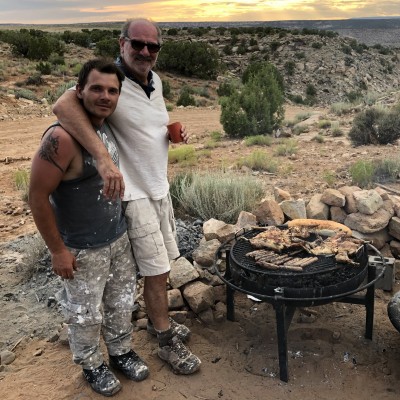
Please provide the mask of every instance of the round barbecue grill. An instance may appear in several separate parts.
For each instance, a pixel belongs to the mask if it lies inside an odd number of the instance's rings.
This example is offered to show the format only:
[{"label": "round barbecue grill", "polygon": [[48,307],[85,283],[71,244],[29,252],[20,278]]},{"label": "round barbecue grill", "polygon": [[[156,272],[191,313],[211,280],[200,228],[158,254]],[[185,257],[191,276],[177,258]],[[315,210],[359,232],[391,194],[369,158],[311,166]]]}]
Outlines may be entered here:
[{"label": "round barbecue grill", "polygon": [[[360,286],[366,278],[368,271],[368,244],[361,245],[353,260],[354,264],[336,262],[334,255],[318,256],[318,261],[304,268],[302,272],[296,272],[284,269],[270,270],[258,265],[253,259],[245,255],[254,250],[249,240],[261,232],[257,229],[252,229],[239,235],[222,245],[216,255],[215,269],[218,276],[232,288],[260,298],[267,301],[272,300],[279,294],[286,302],[298,306],[319,305],[330,302],[360,290]],[[229,265],[228,277],[219,270],[217,260],[222,250],[230,244],[231,245],[228,257]],[[308,253],[304,251],[295,257],[309,257]],[[310,240],[314,240],[316,236],[311,236]]]},{"label": "round barbecue grill", "polygon": [[[349,263],[338,263],[334,256],[319,256],[316,261],[299,270],[293,271],[288,268],[267,269],[259,265],[246,254],[254,250],[249,239],[257,235],[261,230],[253,229],[236,236],[221,245],[215,254],[214,263],[214,269],[216,273],[227,286],[227,319],[234,322],[234,292],[238,291],[252,295],[262,301],[266,301],[272,304],[275,311],[278,343],[280,379],[288,382],[288,360],[287,333],[296,308],[320,305],[336,301],[347,303],[364,305],[366,310],[365,335],[366,339],[372,339],[375,282],[383,277],[386,268],[384,258],[375,247],[368,243],[363,243]],[[374,251],[382,260],[383,268],[377,276],[375,266],[368,264],[368,251]],[[226,271],[222,272],[220,267],[224,253],[226,257]],[[296,257],[309,257],[305,250],[303,253],[296,252]]]}]

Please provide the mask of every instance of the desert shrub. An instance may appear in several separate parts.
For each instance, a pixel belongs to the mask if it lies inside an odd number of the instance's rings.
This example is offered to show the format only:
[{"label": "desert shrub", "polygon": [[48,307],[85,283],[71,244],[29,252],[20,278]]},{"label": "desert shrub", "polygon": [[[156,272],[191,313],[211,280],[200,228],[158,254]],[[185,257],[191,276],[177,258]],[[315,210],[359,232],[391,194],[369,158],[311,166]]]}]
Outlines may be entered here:
[{"label": "desert shrub", "polygon": [[255,135],[272,133],[273,128],[282,121],[284,112],[283,107],[284,98],[283,93],[283,80],[279,73],[273,65],[268,63],[256,63],[256,66],[251,64],[244,73],[242,78],[243,86],[235,89],[231,95],[221,99],[221,122],[227,135],[233,137],[242,137]]},{"label": "desert shrub", "polygon": [[311,117],[312,114],[309,112],[304,112],[302,113],[296,114],[294,118],[295,122],[296,123],[304,121]]},{"label": "desert shrub", "polygon": [[321,42],[313,42],[311,46],[313,47],[311,48],[317,49],[321,49],[323,45]]},{"label": "desert shrub", "polygon": [[361,92],[359,91],[351,91],[347,93],[346,92],[346,96],[348,100],[350,103],[354,103],[361,100],[363,96]]},{"label": "desert shrub", "polygon": [[257,150],[248,155],[238,160],[237,165],[239,168],[243,166],[247,167],[253,170],[261,171],[265,171],[273,173],[277,171],[278,167],[277,161],[271,158],[271,156],[264,152],[265,151]]},{"label": "desert shrub", "polygon": [[10,44],[15,55],[25,57],[31,60],[40,60],[47,61],[52,53],[63,54],[65,49],[65,43],[62,42],[57,35],[47,33],[43,31],[31,29],[21,29],[18,31],[8,31],[2,35],[2,40]]},{"label": "desert shrub", "polygon": [[104,39],[97,42],[96,45],[95,52],[94,52],[96,56],[105,57],[109,57],[113,58],[119,55],[120,50],[118,41],[113,38],[109,39]]},{"label": "desert shrub", "polygon": [[171,99],[172,95],[170,82],[167,80],[162,80],[162,87],[163,97],[167,99]]},{"label": "desert shrub", "polygon": [[179,163],[185,165],[195,165],[197,161],[197,157],[196,152],[194,147],[190,145],[184,145],[178,147],[169,149],[168,154],[168,159],[169,163]]},{"label": "desert shrub", "polygon": [[330,187],[334,185],[336,181],[336,176],[335,172],[327,170],[323,171],[323,179],[328,185]]},{"label": "desert shrub", "polygon": [[349,113],[352,112],[352,111],[354,107],[352,104],[344,102],[337,102],[339,103],[335,103],[331,104],[330,109],[331,112],[336,115],[341,116]]},{"label": "desert shrub", "polygon": [[294,61],[288,61],[286,62],[285,62],[284,66],[285,72],[286,70],[287,75],[292,76],[294,73],[296,65]]},{"label": "desert shrub", "polygon": [[48,62],[42,62],[42,61],[35,65],[37,66],[35,67],[37,71],[44,75],[50,75],[52,71],[52,65]]},{"label": "desert shrub", "polygon": [[296,104],[304,104],[304,100],[302,96],[297,94],[298,95],[290,95],[289,93],[288,98]]},{"label": "desert shrub", "polygon": [[18,190],[22,192],[22,199],[27,202],[28,201],[29,183],[29,173],[27,170],[23,169],[18,169],[18,170],[14,172],[14,179],[15,185]]},{"label": "desert shrub", "polygon": [[217,141],[217,142],[222,140],[223,134],[221,132],[217,131],[212,131],[210,134],[212,140]]},{"label": "desert shrub", "polygon": [[188,86],[184,86],[181,90],[179,97],[177,101],[177,106],[185,106],[183,107],[190,106],[196,106],[196,102],[195,98],[191,95],[191,90]]},{"label": "desert shrub", "polygon": [[318,134],[316,135],[311,139],[314,141],[318,143],[324,143],[325,141],[325,139],[323,135],[322,134]]},{"label": "desert shrub", "polygon": [[308,129],[307,125],[301,124],[293,127],[292,131],[294,135],[299,135],[303,133],[308,131]]},{"label": "desert shrub", "polygon": [[36,94],[32,91],[31,90],[22,88],[23,89],[19,89],[15,90],[15,98],[24,98],[30,100],[36,101],[37,99]]},{"label": "desert shrub", "polygon": [[278,145],[276,149],[276,155],[281,156],[286,156],[291,155],[296,153],[298,149],[297,146],[297,141],[292,139],[284,139],[281,144]]},{"label": "desert shrub", "polygon": [[35,73],[34,75],[30,76],[25,80],[25,84],[28,85],[32,85],[39,86],[44,84],[45,82],[40,73]]},{"label": "desert shrub", "polygon": [[272,144],[272,140],[271,136],[261,135],[254,135],[256,136],[252,136],[245,138],[244,143],[247,146],[253,146],[258,145],[265,146],[269,146]]},{"label": "desert shrub", "polygon": [[318,127],[321,129],[326,129],[331,127],[331,121],[323,119],[318,122]]},{"label": "desert shrub", "polygon": [[353,145],[357,146],[371,144],[389,144],[393,143],[400,138],[400,112],[396,109],[389,111],[375,107],[366,110],[358,114],[353,121],[352,127],[349,133],[349,137]]},{"label": "desert shrub", "polygon": [[72,87],[76,85],[76,81],[71,80],[58,86],[54,91],[50,90],[46,91],[44,96],[50,104],[54,103],[65,91]]},{"label": "desert shrub", "polygon": [[344,135],[343,131],[342,130],[338,121],[333,121],[331,125],[331,132],[333,137],[339,137]]},{"label": "desert shrub", "polygon": [[235,223],[241,211],[252,211],[264,194],[261,184],[255,177],[247,176],[241,176],[221,171],[214,172],[181,174],[173,178],[170,185],[170,192],[174,203],[192,216],[207,220],[213,218],[229,223]]},{"label": "desert shrub", "polygon": [[362,188],[370,186],[373,182],[374,178],[374,171],[375,169],[372,161],[359,160],[351,166],[349,170],[352,180],[352,182],[358,186],[362,187]]},{"label": "desert shrub", "polygon": [[186,76],[195,77],[202,79],[216,79],[220,68],[219,56],[218,51],[207,43],[201,42],[188,42],[168,41],[163,44],[162,52],[160,52],[157,63],[159,69],[163,71],[175,72]]}]

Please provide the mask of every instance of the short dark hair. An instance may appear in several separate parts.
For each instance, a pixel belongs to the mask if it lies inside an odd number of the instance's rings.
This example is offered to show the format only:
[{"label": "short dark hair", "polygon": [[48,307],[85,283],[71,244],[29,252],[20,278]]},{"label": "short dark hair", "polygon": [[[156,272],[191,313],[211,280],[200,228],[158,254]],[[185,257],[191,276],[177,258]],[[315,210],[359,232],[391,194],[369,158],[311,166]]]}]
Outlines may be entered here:
[{"label": "short dark hair", "polygon": [[122,72],[115,64],[112,60],[102,58],[98,58],[94,59],[88,61],[84,64],[79,72],[78,77],[78,84],[82,89],[86,85],[88,78],[90,72],[94,69],[101,73],[114,74],[117,76],[119,83],[119,91],[121,91],[122,81],[126,78]]}]

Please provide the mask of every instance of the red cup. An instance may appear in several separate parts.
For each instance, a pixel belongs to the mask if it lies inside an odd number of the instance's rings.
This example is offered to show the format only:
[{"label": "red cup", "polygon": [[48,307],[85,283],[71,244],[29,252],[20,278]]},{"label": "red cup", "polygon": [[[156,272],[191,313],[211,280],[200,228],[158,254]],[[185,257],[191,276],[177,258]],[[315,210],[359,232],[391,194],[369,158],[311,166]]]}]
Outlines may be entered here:
[{"label": "red cup", "polygon": [[183,141],[183,139],[181,135],[181,130],[182,126],[180,122],[175,122],[168,125],[167,125],[169,136],[170,141],[174,143],[178,143]]}]

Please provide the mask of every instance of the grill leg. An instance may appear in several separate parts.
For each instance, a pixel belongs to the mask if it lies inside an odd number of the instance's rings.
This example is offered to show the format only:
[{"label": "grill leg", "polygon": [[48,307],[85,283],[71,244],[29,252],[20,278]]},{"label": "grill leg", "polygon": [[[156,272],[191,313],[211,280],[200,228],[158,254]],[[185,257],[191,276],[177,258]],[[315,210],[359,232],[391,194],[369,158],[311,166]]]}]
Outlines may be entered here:
[{"label": "grill leg", "polygon": [[[229,286],[231,285],[226,285],[226,299],[227,315],[227,319],[231,321],[235,321],[234,304],[234,293],[235,291]],[[229,250],[227,250],[226,253],[226,265],[225,278],[228,280],[232,279],[231,278],[231,274],[229,256]]]},{"label": "grill leg", "polygon": [[227,319],[231,321],[235,321],[234,302],[234,290],[228,286],[226,286],[226,296],[227,304],[226,302],[227,312]]},{"label": "grill leg", "polygon": [[[365,297],[366,317],[366,325],[365,338],[372,339],[373,329],[374,310],[375,292],[375,285],[371,285],[367,289]],[[369,265],[368,268],[368,281],[371,282],[376,276],[376,270],[375,266]]]},{"label": "grill leg", "polygon": [[278,300],[274,305],[276,316],[277,329],[278,351],[279,361],[280,379],[285,382],[288,382],[288,360],[287,337],[287,332],[288,330],[295,311],[295,307],[286,307],[284,302]]}]

